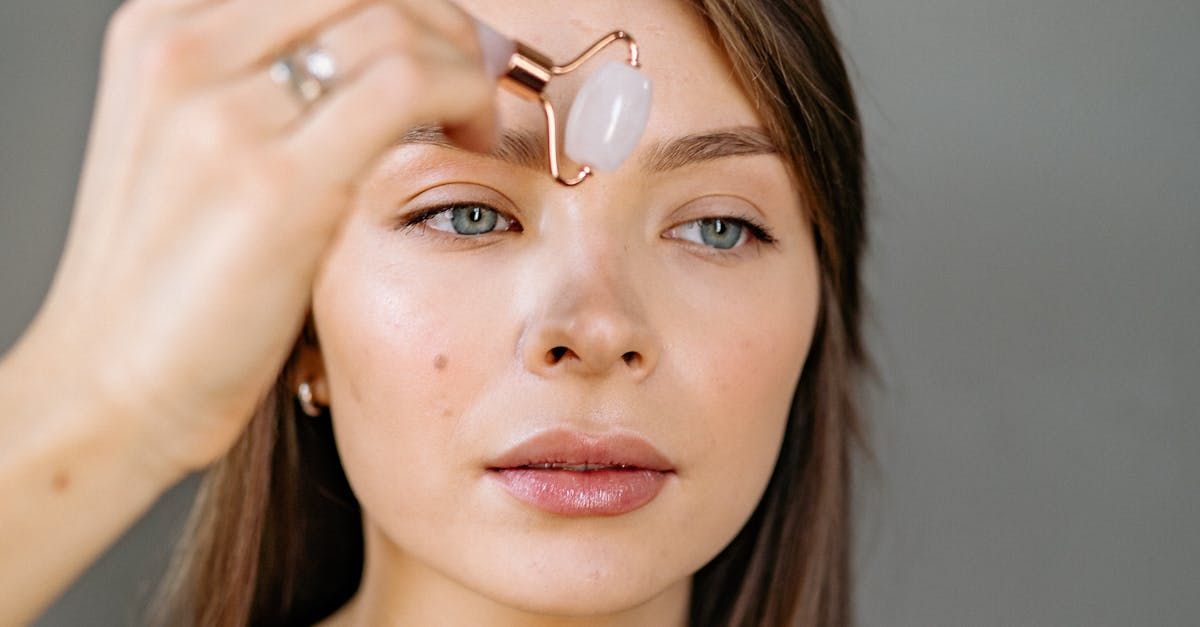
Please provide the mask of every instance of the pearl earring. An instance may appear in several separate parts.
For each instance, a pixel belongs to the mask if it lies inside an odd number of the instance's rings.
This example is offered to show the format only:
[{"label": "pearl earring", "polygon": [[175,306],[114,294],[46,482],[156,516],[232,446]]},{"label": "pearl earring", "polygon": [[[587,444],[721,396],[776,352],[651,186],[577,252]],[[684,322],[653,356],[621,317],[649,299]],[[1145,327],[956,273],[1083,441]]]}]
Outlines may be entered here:
[{"label": "pearl earring", "polygon": [[303,381],[298,385],[297,397],[303,410],[308,416],[317,417],[321,415],[321,410],[314,402],[312,390],[311,386],[308,381]]}]

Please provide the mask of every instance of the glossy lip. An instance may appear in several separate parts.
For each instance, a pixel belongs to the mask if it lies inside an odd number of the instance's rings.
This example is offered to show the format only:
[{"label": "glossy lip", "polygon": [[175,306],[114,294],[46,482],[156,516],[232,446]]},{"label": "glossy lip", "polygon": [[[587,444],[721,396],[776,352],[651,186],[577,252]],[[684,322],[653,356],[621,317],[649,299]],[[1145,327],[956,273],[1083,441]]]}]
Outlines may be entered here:
[{"label": "glossy lip", "polygon": [[[656,498],[675,470],[667,458],[645,439],[633,434],[590,435],[565,429],[544,431],[519,444],[488,464],[488,477],[494,479],[515,499],[547,513],[565,516],[616,516],[641,508]],[[597,465],[610,467],[589,470],[558,468],[530,468],[538,464]]]},{"label": "glossy lip", "polygon": [[661,472],[672,472],[674,468],[670,461],[647,440],[634,434],[622,433],[590,435],[582,432],[565,429],[553,429],[539,433],[515,446],[487,464],[488,470],[511,469],[533,464],[558,463],[575,465],[594,464],[630,467]]}]

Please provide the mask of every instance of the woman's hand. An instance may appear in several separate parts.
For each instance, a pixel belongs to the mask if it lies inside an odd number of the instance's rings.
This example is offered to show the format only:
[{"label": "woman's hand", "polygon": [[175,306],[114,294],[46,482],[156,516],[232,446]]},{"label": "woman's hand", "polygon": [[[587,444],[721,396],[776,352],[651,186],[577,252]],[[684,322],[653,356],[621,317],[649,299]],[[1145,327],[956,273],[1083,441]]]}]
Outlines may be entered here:
[{"label": "woman's hand", "polygon": [[[316,270],[351,203],[358,177],[408,128],[419,123],[443,123],[451,137],[467,148],[486,150],[495,141],[494,80],[485,73],[472,19],[446,0],[134,0],[119,7],[107,30],[97,105],[65,252],[45,303],[19,346],[40,355],[31,361],[57,364],[135,421],[147,438],[146,454],[179,475],[208,465],[231,447],[284,363],[303,323]],[[293,42],[314,42],[328,50],[338,64],[339,82],[308,111],[268,77],[270,63]]]}]

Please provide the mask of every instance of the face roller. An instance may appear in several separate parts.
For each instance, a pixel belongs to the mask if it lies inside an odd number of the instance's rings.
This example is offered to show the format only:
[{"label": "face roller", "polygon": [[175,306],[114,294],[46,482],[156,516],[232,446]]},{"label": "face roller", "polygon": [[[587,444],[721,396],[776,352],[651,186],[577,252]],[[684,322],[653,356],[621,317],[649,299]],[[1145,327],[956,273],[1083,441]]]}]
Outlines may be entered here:
[{"label": "face roller", "polygon": [[[477,31],[491,75],[499,77],[500,85],[521,98],[540,104],[546,121],[550,175],[565,186],[577,185],[594,171],[614,171],[632,153],[643,133],[648,119],[651,101],[651,81],[640,69],[638,46],[628,33],[616,30],[601,38],[575,59],[563,65],[556,65],[546,56],[520,41],[511,40],[476,18]],[[581,86],[570,108],[565,126],[563,153],[582,166],[574,178],[565,179],[560,175],[555,110],[543,92],[551,78],[572,72],[604,48],[617,41],[626,41],[629,51],[627,62],[609,61],[601,65]]]}]

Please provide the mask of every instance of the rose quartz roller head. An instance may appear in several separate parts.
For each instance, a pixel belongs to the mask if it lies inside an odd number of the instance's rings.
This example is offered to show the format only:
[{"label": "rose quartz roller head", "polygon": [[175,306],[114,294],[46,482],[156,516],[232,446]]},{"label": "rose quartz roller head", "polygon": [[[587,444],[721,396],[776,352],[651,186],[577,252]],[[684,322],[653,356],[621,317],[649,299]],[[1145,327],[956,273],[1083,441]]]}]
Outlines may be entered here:
[{"label": "rose quartz roller head", "polygon": [[[550,174],[561,184],[571,186],[578,184],[594,171],[613,171],[632,153],[643,133],[649,116],[651,100],[651,80],[636,68],[640,67],[638,46],[625,31],[615,31],[601,38],[575,59],[562,66],[555,65],[544,55],[525,44],[508,38],[476,19],[477,32],[483,49],[488,72],[500,78],[500,84],[516,95],[541,105],[546,118]],[[573,179],[563,179],[559,171],[555,110],[543,93],[552,77],[568,73],[576,69],[605,47],[619,40],[624,40],[630,49],[627,63],[612,61],[604,63],[581,86],[570,108],[564,131],[564,153],[582,167]]]}]

